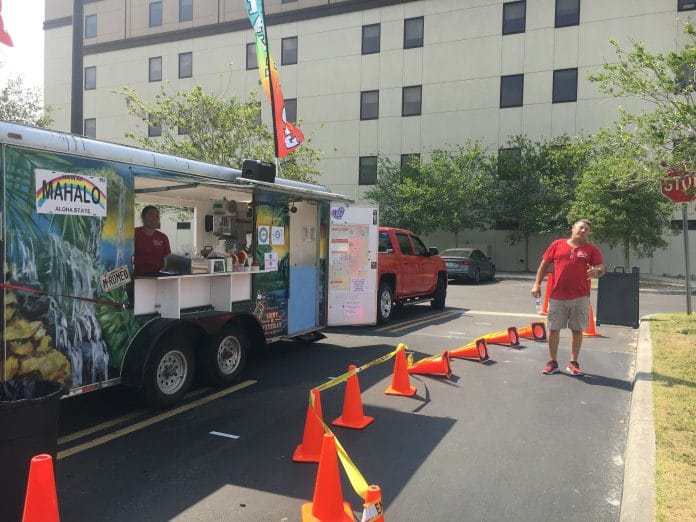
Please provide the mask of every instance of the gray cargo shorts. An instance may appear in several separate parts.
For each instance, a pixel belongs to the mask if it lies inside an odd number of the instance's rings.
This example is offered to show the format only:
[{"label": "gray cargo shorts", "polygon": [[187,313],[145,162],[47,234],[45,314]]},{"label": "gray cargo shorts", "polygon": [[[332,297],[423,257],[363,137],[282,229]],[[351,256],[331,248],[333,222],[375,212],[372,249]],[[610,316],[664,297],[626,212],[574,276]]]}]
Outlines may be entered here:
[{"label": "gray cargo shorts", "polygon": [[548,316],[547,314],[548,328],[551,330],[559,330],[567,328],[576,331],[583,331],[589,328],[589,316],[590,296],[584,296],[578,298],[567,300],[549,299]]}]

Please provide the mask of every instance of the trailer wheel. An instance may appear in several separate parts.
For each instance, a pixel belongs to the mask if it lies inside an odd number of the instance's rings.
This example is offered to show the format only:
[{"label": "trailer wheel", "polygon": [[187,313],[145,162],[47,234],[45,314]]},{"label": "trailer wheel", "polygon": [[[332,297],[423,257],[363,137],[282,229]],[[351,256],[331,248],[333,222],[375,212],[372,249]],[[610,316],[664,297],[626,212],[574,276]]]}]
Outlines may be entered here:
[{"label": "trailer wheel", "polygon": [[227,325],[220,332],[212,337],[204,354],[205,360],[203,366],[204,378],[207,383],[214,386],[226,386],[235,380],[244,369],[249,348],[249,341],[244,331],[238,327]]},{"label": "trailer wheel", "polygon": [[377,320],[378,324],[384,324],[388,322],[393,314],[395,305],[393,295],[393,291],[389,283],[385,282],[381,282],[379,287],[377,305]]},{"label": "trailer wheel", "polygon": [[159,341],[154,349],[150,363],[147,370],[143,389],[146,402],[154,408],[162,408],[177,403],[187,392],[190,388],[192,383],[195,369],[195,362],[190,342],[185,337],[169,335]]}]

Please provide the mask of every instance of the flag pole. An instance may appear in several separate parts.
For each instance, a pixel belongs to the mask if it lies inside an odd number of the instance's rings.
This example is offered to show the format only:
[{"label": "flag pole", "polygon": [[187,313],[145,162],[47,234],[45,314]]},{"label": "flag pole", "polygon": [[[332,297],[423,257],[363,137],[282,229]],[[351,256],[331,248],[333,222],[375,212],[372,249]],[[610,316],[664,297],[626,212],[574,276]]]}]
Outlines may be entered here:
[{"label": "flag pole", "polygon": [[276,160],[276,164],[277,166],[279,153],[277,137],[277,127],[275,111],[275,101],[272,77],[270,51],[270,46],[265,19],[265,7],[263,3],[261,5],[261,14],[264,21],[263,26],[264,39],[266,48],[266,69],[268,76],[268,82],[270,97],[271,111],[273,126],[273,130],[274,152]]}]

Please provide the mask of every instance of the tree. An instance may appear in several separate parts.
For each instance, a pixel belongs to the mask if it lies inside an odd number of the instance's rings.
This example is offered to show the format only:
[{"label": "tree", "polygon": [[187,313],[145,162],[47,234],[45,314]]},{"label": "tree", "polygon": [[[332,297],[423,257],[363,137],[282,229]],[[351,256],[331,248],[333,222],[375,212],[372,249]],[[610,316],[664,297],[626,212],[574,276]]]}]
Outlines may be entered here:
[{"label": "tree", "polygon": [[[238,101],[235,97],[227,98],[206,93],[200,86],[195,86],[189,91],[169,95],[163,88],[151,103],[140,98],[134,89],[125,87],[115,93],[124,96],[129,113],[141,120],[145,127],[140,133],[132,132],[126,133],[126,137],[131,138],[147,149],[168,153],[188,158],[236,168],[240,167],[243,159],[250,158],[273,162],[275,153],[272,134],[261,122],[260,114],[261,106],[257,100],[255,91],[251,93],[247,102]],[[319,173],[317,163],[321,153],[310,147],[311,139],[306,138],[302,145],[291,154],[280,160],[280,175],[286,178],[314,183]],[[148,138],[147,127],[160,127],[162,136]]]},{"label": "tree", "polygon": [[581,138],[572,139],[564,136],[548,141],[533,142],[525,136],[519,135],[508,139],[506,147],[498,153],[497,163],[498,186],[495,198],[498,202],[496,207],[498,220],[508,223],[512,227],[506,239],[513,244],[523,241],[525,246],[525,270],[529,271],[529,238],[536,235],[567,230],[567,215],[572,201],[573,191],[583,167],[588,160],[590,149],[588,142]]},{"label": "tree", "polygon": [[9,78],[0,90],[0,120],[40,127],[47,127],[54,121],[50,116],[51,109],[43,107],[41,92],[38,88],[29,88],[24,85],[23,77],[21,75],[14,78]]},{"label": "tree", "polygon": [[488,229],[494,219],[493,207],[494,203],[492,196],[494,191],[493,161],[481,147],[479,143],[468,142],[453,151],[437,150],[433,152],[429,162],[423,165],[423,179],[430,189],[427,198],[424,202],[425,213],[437,218],[433,228],[452,232],[455,239],[455,246],[459,246],[459,232],[466,229]]},{"label": "tree", "polygon": [[[690,22],[684,26],[684,44],[679,51],[664,53],[650,53],[641,42],[632,41],[633,49],[625,50],[614,40],[610,41],[616,51],[618,63],[605,64],[602,71],[589,76],[591,81],[600,82],[600,91],[616,96],[635,96],[647,102],[650,109],[637,114],[620,109],[619,129],[630,133],[637,145],[644,149],[646,156],[655,164],[677,171],[696,171],[696,107],[694,103],[696,96],[696,30]],[[657,177],[663,176],[663,171],[655,171]]]},{"label": "tree", "polygon": [[584,171],[576,191],[576,196],[568,216],[570,222],[580,217],[588,219],[592,222],[592,235],[594,240],[604,242],[611,247],[619,246],[623,249],[624,269],[629,270],[631,249],[641,257],[650,256],[658,248],[663,247],[667,244],[662,235],[669,224],[672,212],[672,206],[661,193],[659,185],[654,182],[656,174],[654,167],[640,161],[640,151],[633,147],[626,145],[622,150],[612,146],[599,150],[597,158]]}]

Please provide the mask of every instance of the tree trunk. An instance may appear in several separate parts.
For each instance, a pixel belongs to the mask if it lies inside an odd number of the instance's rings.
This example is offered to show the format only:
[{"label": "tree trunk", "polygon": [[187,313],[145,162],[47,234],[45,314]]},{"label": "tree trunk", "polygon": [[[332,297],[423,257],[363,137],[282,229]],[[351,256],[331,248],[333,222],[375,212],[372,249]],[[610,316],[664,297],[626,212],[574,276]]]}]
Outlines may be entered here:
[{"label": "tree trunk", "polygon": [[630,272],[630,256],[629,258],[630,252],[630,248],[629,243],[626,239],[623,243],[624,266],[624,268],[625,272]]},{"label": "tree trunk", "polygon": [[458,231],[454,231],[455,245],[455,247],[459,247],[459,238],[458,240],[459,235],[459,231],[457,230]]},{"label": "tree trunk", "polygon": [[530,271],[529,264],[529,234],[525,232],[524,236],[525,252],[524,260],[525,258],[525,271],[528,272]]}]

